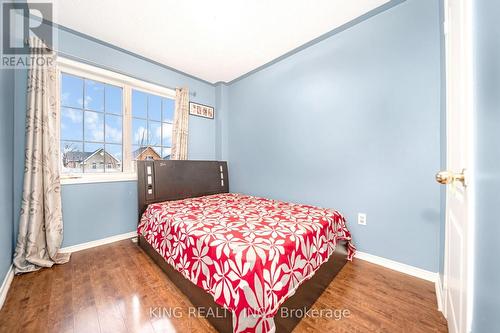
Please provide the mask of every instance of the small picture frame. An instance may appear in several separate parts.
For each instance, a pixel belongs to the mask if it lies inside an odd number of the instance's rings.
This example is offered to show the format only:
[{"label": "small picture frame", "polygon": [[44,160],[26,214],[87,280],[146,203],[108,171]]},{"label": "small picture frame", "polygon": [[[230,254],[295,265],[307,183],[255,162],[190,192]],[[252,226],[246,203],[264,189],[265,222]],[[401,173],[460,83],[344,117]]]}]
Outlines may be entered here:
[{"label": "small picture frame", "polygon": [[192,102],[190,102],[189,105],[189,114],[192,115],[210,119],[214,119],[215,113],[214,107]]}]

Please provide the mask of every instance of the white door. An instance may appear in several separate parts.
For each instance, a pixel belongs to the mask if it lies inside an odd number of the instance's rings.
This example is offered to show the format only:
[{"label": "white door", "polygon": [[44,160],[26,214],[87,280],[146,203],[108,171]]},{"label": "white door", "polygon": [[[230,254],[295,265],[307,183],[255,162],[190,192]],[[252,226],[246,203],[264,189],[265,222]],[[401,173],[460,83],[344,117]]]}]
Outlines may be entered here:
[{"label": "white door", "polygon": [[469,272],[471,262],[469,257],[472,217],[471,200],[470,196],[472,183],[468,176],[472,168],[472,96],[472,73],[471,13],[471,0],[445,0],[445,7],[446,75],[447,126],[447,171],[441,172],[437,175],[438,181],[446,184],[446,220],[444,285],[444,314],[448,321],[449,331],[453,333],[465,333],[470,331],[470,311],[469,306],[471,299],[468,293],[471,276]]}]

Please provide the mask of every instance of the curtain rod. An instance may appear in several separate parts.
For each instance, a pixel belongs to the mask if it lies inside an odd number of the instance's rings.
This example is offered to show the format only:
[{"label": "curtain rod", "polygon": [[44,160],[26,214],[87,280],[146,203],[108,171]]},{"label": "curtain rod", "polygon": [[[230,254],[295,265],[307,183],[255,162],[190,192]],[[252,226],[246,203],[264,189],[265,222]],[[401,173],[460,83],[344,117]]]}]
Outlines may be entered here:
[{"label": "curtain rod", "polygon": [[[83,58],[76,56],[60,51],[54,51],[58,55],[77,61],[103,69],[115,72],[116,73],[136,79],[142,81],[152,84],[161,86],[173,90],[177,87],[171,87],[139,77],[130,74],[117,69],[110,66],[107,66],[93,62]],[[196,91],[190,91],[189,95],[196,97],[197,95]],[[27,38],[24,42],[29,46],[29,39]]]}]

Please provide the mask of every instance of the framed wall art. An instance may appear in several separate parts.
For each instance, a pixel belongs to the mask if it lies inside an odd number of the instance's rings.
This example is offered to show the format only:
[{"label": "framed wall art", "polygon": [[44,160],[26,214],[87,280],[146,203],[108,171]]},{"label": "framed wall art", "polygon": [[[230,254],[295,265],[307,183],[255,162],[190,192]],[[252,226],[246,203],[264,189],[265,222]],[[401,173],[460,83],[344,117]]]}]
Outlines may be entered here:
[{"label": "framed wall art", "polygon": [[192,102],[190,102],[189,105],[189,114],[192,115],[206,118],[210,119],[214,119],[215,113],[214,107]]}]

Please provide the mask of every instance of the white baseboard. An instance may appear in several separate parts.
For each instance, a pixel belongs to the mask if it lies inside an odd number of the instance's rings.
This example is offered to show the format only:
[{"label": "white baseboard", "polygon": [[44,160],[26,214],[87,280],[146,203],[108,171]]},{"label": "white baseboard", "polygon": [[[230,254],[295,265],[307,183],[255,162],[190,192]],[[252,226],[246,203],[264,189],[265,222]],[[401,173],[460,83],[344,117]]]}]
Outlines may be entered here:
[{"label": "white baseboard", "polygon": [[9,268],[0,288],[0,309],[2,308],[7,296],[8,291],[12,282],[14,275],[14,268],[12,264]]},{"label": "white baseboard", "polygon": [[438,275],[435,284],[436,295],[437,301],[438,310],[441,312],[443,312],[443,293],[442,282],[440,277],[438,273]]},{"label": "white baseboard", "polygon": [[126,233],[105,238],[97,240],[66,247],[60,249],[60,253],[70,253],[79,251],[111,243],[123,240],[132,238],[137,236],[137,231],[131,231],[133,232]]},{"label": "white baseboard", "polygon": [[412,266],[381,257],[358,251],[357,251],[355,255],[356,258],[370,262],[390,269],[432,282],[436,283],[439,274],[425,270]]}]

